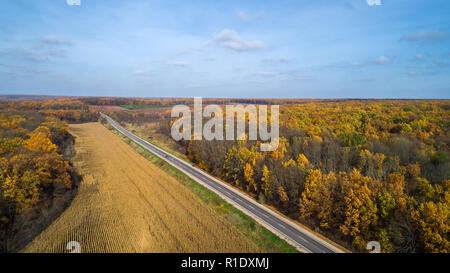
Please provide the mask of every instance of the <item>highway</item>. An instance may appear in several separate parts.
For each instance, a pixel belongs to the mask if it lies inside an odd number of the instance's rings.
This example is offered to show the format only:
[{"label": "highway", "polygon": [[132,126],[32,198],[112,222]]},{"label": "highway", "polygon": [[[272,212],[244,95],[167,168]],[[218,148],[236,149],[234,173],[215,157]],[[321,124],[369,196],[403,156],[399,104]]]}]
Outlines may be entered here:
[{"label": "highway", "polygon": [[279,215],[247,196],[223,182],[215,178],[201,170],[144,140],[133,134],[125,129],[105,114],[100,114],[116,129],[146,149],[159,157],[186,174],[188,176],[217,194],[265,227],[301,251],[309,253],[329,253],[344,252],[336,247],[309,231],[303,228],[286,218]]}]

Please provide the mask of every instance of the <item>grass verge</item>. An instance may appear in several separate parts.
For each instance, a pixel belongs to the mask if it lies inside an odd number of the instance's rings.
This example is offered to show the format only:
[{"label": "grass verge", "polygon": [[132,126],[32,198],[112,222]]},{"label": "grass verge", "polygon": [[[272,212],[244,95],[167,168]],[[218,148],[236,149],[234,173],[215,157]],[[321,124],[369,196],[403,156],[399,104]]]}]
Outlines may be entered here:
[{"label": "grass verge", "polygon": [[262,252],[270,252],[293,253],[299,252],[296,249],[248,216],[202,185],[192,179],[179,170],[158,157],[112,127],[108,125],[107,128],[120,137],[139,153],[168,174],[174,178],[187,188],[201,200],[221,216],[227,220],[255,244],[259,247]]}]

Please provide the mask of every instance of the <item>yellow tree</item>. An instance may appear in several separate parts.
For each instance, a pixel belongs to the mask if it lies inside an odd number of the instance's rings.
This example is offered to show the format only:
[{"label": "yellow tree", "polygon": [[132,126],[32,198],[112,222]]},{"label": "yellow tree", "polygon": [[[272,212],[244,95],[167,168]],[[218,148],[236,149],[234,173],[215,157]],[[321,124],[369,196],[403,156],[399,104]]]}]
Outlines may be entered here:
[{"label": "yellow tree", "polygon": [[272,199],[273,195],[272,196],[273,179],[271,171],[268,169],[266,165],[264,165],[263,168],[263,176],[261,180],[262,180],[262,189],[265,195],[268,199]]},{"label": "yellow tree", "polygon": [[310,218],[316,214],[318,210],[317,194],[317,189],[322,180],[322,175],[321,171],[317,169],[318,170],[311,170],[306,177],[305,182],[304,190],[301,195],[300,204],[299,202],[301,217],[306,219]]},{"label": "yellow tree", "polygon": [[331,228],[336,220],[333,217],[333,210],[332,189],[336,182],[336,175],[332,172],[323,176],[320,170],[311,170],[306,178],[305,185],[305,189],[302,193],[299,204],[301,216],[317,219],[321,227],[326,228]]},{"label": "yellow tree", "polygon": [[299,156],[297,158],[297,162],[299,167],[303,169],[309,164],[309,160],[307,158],[304,154],[299,154]]},{"label": "yellow tree", "polygon": [[289,200],[289,198],[286,192],[282,186],[280,185],[277,190],[278,194],[279,197],[282,204],[284,208],[287,208]]},{"label": "yellow tree", "polygon": [[30,170],[26,170],[21,176],[17,172],[6,176],[2,186],[3,190],[3,197],[7,200],[15,205],[17,213],[18,212],[22,211],[24,208],[31,207],[38,202],[39,194],[39,177]]},{"label": "yellow tree", "polygon": [[420,204],[418,208],[412,212],[412,217],[416,224],[418,232],[424,245],[425,250],[432,252],[439,252],[446,253],[450,252],[450,244],[448,235],[450,231],[450,208],[448,203],[440,202],[434,203],[430,201],[425,203]]},{"label": "yellow tree", "polygon": [[244,176],[248,184],[247,189],[248,191],[252,191],[256,192],[258,189],[258,187],[255,182],[253,177],[254,175],[254,168],[249,162],[245,164],[244,169]]},{"label": "yellow tree", "polygon": [[47,152],[56,152],[57,150],[57,146],[51,142],[50,138],[51,134],[49,128],[43,126],[39,126],[41,127],[36,128],[30,135],[29,139],[25,141],[25,147],[30,150],[32,151]]},{"label": "yellow tree", "polygon": [[271,157],[276,160],[282,159],[287,151],[289,144],[285,137],[280,137],[279,139],[279,143],[278,148],[274,151],[271,152]]},{"label": "yellow tree", "polygon": [[377,218],[377,206],[376,206],[374,193],[369,189],[368,184],[369,178],[361,176],[360,172],[354,170],[350,173],[347,185],[343,185],[345,209],[345,215],[344,224],[340,226],[340,229],[343,234],[350,236],[353,240],[353,244],[359,248],[364,249],[368,241],[374,238],[373,233],[372,226],[376,224]]}]

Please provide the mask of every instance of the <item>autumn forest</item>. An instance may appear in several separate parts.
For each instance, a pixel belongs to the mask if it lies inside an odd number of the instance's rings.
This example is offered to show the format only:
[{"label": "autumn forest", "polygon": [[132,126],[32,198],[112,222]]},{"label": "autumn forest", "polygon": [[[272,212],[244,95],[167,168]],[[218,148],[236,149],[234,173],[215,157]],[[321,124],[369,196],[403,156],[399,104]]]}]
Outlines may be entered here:
[{"label": "autumn forest", "polygon": [[[280,144],[274,152],[260,152],[256,141],[210,141],[202,140],[180,141],[178,145],[188,158],[201,168],[248,193],[261,203],[276,207],[280,212],[354,251],[365,251],[367,242],[374,240],[379,241],[383,252],[450,252],[449,233],[450,229],[450,169],[449,146],[450,105],[447,100],[240,100],[219,100],[210,99],[209,103],[233,103],[280,104]],[[160,112],[150,111],[146,112],[114,111],[111,115],[125,124],[144,124],[148,122],[158,122],[160,133],[170,136],[170,109]],[[149,136],[144,130],[142,136]]]},{"label": "autumn forest", "polygon": [[270,152],[261,152],[257,141],[216,141],[196,140],[176,142],[170,138],[170,127],[174,120],[170,116],[170,106],[178,104],[191,104],[193,99],[151,99],[83,97],[26,99],[5,98],[0,101],[0,252],[15,251],[21,248],[57,217],[70,203],[81,180],[71,163],[72,147],[76,140],[68,131],[68,124],[98,121],[100,110],[126,127],[141,128],[149,124],[154,125],[155,131],[138,131],[142,137],[151,140],[152,132],[160,135],[195,165],[244,192],[262,204],[273,207],[283,214],[351,251],[366,252],[367,241],[379,241],[383,252],[450,252],[450,104],[448,100],[367,100],[207,99],[207,104],[280,104],[280,143],[277,150]]}]

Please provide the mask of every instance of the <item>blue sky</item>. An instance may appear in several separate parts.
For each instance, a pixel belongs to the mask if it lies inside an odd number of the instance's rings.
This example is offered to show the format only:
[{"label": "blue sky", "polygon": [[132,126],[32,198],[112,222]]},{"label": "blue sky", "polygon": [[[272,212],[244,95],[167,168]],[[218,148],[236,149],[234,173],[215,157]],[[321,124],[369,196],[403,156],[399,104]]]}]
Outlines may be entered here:
[{"label": "blue sky", "polygon": [[88,96],[190,97],[321,98],[450,98],[450,3],[446,0],[381,0],[381,5],[369,5],[366,0],[344,0],[210,1],[206,0],[122,1],[81,0],[81,5],[68,5],[66,0],[4,0],[0,14],[0,94],[34,94]]}]

